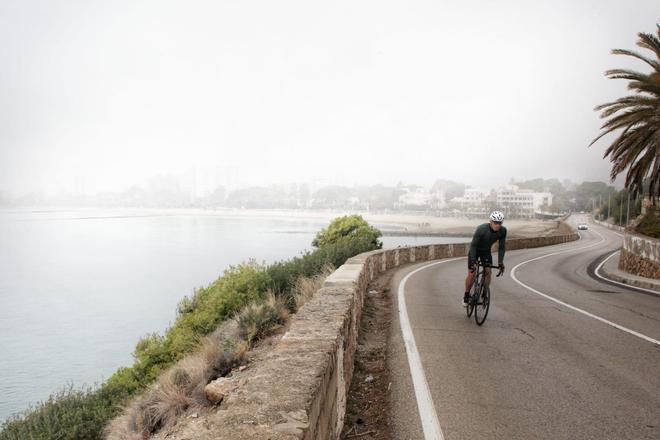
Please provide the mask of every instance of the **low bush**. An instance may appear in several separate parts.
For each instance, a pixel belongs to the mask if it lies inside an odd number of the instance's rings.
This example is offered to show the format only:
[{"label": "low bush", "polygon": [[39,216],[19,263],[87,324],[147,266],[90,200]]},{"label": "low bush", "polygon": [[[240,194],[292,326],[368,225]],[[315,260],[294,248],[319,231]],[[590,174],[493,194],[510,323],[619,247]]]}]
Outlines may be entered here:
[{"label": "low bush", "polygon": [[268,267],[267,271],[271,282],[270,286],[275,294],[282,297],[290,310],[296,311],[296,300],[294,292],[295,282],[301,277],[312,277],[320,272],[329,265],[339,267],[349,258],[360,253],[376,249],[370,237],[360,238],[352,238],[346,237],[335,242],[305,253],[299,257],[295,257],[289,260],[276,263]]},{"label": "low bush", "polygon": [[22,418],[11,418],[4,422],[0,438],[4,440],[23,440],[27,439],[42,440],[60,439],[65,440],[85,440],[98,439],[100,430],[106,422],[117,414],[119,408],[115,406],[113,396],[101,389],[95,390],[91,388],[76,390],[71,386],[52,395],[45,401],[40,403],[37,407],[27,409]]},{"label": "low bush", "polygon": [[316,236],[312,243],[313,246],[320,247],[335,243],[346,238],[353,239],[365,240],[369,241],[374,248],[382,248],[382,242],[378,239],[383,235],[380,231],[370,225],[359,215],[349,215],[338,217],[333,220],[328,227],[321,230]]},{"label": "low bush", "polygon": [[254,302],[245,307],[235,318],[238,324],[240,339],[246,341],[249,348],[257,341],[274,331],[285,323],[288,316],[288,310],[281,300],[275,297],[271,292],[265,301],[259,302]]},{"label": "low bush", "polygon": [[660,216],[656,213],[654,209],[649,209],[647,213],[636,226],[635,231],[641,234],[651,237],[656,238],[660,238]]}]

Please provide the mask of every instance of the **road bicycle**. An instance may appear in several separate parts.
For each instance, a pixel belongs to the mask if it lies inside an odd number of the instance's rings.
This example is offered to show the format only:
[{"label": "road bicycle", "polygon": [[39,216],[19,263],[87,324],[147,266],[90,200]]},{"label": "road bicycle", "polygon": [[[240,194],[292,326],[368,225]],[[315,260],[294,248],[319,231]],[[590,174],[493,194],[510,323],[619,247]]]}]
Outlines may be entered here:
[{"label": "road bicycle", "polygon": [[484,264],[479,258],[476,263],[476,273],[472,285],[470,289],[471,293],[469,299],[466,309],[467,316],[470,317],[474,311],[476,324],[480,326],[485,322],[489,309],[491,299],[489,286],[485,284],[485,268],[495,268],[499,269],[497,277],[501,276],[503,273],[503,269],[498,266],[488,264]]}]

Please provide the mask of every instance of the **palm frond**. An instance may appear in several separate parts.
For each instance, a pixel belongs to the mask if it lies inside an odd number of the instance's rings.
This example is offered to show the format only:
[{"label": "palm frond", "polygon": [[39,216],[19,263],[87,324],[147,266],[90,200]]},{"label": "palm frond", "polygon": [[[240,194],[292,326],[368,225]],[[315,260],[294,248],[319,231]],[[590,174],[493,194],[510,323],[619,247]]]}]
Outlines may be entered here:
[{"label": "palm frond", "polygon": [[644,82],[649,80],[649,76],[645,74],[631,70],[627,69],[610,69],[605,72],[605,76],[611,79],[628,79],[628,80]]},{"label": "palm frond", "polygon": [[656,81],[647,81],[643,82],[633,81],[628,84],[628,90],[635,90],[639,92],[648,93],[657,97],[660,97],[660,82]]},{"label": "palm frond", "polygon": [[629,107],[645,107],[654,108],[657,104],[657,98],[648,97],[648,96],[632,95],[621,98],[609,103],[599,105],[594,108],[597,111],[603,111],[601,117],[607,117],[620,110]]},{"label": "palm frond", "polygon": [[630,50],[622,49],[613,49],[611,54],[621,55],[625,55],[633,57],[638,59],[644,62],[653,68],[655,71],[660,73],[660,63]]},{"label": "palm frond", "polygon": [[601,132],[588,146],[592,145],[605,136],[615,132],[619,133],[605,150],[603,157],[608,158],[612,164],[610,177],[613,181],[618,175],[625,172],[625,186],[637,194],[643,193],[644,182],[648,182],[651,198],[655,200],[660,194],[660,25],[657,25],[657,35],[639,32],[637,46],[652,51],[655,59],[624,49],[613,49],[612,54],[629,56],[640,60],[652,68],[652,72],[647,74],[628,69],[613,69],[606,71],[605,75],[611,79],[624,79],[628,81],[628,89],[636,93],[595,107],[605,121],[601,127]]},{"label": "palm frond", "polygon": [[660,25],[657,25],[657,29],[658,37],[651,34],[645,33],[638,33],[639,40],[637,44],[640,47],[653,51],[658,58],[660,58]]},{"label": "palm frond", "polygon": [[628,129],[633,128],[639,125],[643,125],[647,124],[649,119],[653,117],[654,113],[653,109],[641,108],[643,109],[629,111],[612,117],[612,118],[604,123],[601,127],[603,131],[600,135],[593,140],[590,145],[592,145],[598,140],[607,134],[620,129]]}]

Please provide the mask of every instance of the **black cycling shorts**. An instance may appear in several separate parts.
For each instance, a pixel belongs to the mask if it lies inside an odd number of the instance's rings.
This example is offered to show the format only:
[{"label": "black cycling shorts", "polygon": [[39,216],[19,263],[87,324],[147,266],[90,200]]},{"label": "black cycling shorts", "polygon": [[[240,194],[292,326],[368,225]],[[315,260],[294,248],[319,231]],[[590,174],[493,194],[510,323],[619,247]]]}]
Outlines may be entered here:
[{"label": "black cycling shorts", "polygon": [[493,258],[492,257],[492,253],[489,251],[485,251],[477,250],[477,253],[476,258],[473,255],[469,254],[468,257],[468,268],[472,267],[471,266],[471,262],[472,262],[476,261],[476,259],[480,259],[484,265],[492,265]]}]

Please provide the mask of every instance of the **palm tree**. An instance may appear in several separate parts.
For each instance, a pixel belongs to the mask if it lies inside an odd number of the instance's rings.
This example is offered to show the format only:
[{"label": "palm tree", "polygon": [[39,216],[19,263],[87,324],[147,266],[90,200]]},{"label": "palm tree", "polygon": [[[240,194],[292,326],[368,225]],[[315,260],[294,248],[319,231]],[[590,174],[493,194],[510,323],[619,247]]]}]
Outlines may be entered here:
[{"label": "palm tree", "polygon": [[649,195],[655,205],[655,199],[660,195],[660,25],[657,25],[657,36],[639,32],[637,45],[654,53],[654,58],[648,58],[630,50],[616,49],[612,51],[613,54],[630,56],[638,59],[649,65],[653,69],[649,75],[626,69],[608,70],[605,74],[610,79],[625,79],[629,81],[628,87],[634,94],[596,107],[595,111],[601,111],[601,118],[609,118],[601,127],[602,133],[591,142],[590,146],[609,133],[622,129],[618,136],[606,150],[603,157],[609,157],[613,164],[610,176],[613,181],[618,175],[627,169],[625,186],[636,194],[643,194],[643,188],[648,184]]}]

